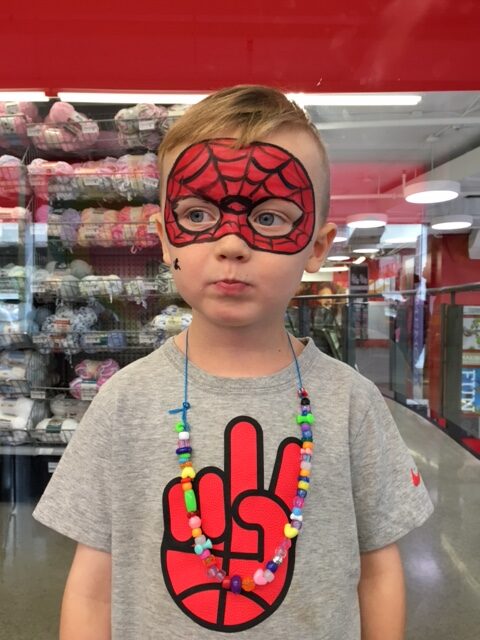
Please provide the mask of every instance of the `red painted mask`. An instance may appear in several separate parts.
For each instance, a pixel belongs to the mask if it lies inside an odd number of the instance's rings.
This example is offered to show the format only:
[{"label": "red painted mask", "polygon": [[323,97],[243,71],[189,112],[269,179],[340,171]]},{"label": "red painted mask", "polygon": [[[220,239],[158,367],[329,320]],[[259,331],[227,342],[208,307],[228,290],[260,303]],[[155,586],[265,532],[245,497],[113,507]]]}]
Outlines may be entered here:
[{"label": "red painted mask", "polygon": [[283,148],[271,144],[256,142],[245,148],[232,148],[232,139],[214,139],[191,145],[179,155],[168,176],[165,207],[165,226],[169,241],[173,246],[180,247],[199,242],[213,242],[229,234],[240,236],[252,249],[284,254],[295,254],[304,249],[312,237],[315,224],[315,203],[313,186],[306,170],[299,160]]}]

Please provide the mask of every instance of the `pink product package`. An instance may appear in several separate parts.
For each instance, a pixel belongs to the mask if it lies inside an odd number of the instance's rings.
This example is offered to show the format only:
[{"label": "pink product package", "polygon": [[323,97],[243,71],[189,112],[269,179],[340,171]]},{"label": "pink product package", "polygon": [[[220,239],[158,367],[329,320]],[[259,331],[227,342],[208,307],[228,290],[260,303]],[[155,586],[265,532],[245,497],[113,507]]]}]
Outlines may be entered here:
[{"label": "pink product package", "polygon": [[27,129],[27,124],[38,121],[38,111],[34,103],[10,101],[12,102],[0,102],[0,142],[2,146],[7,148],[15,146],[20,142],[22,144],[28,144]]},{"label": "pink product package", "polygon": [[0,195],[8,197],[21,194],[26,195],[30,195],[30,186],[26,168],[18,158],[8,155],[0,156]]},{"label": "pink product package", "polygon": [[62,190],[71,190],[71,185],[73,174],[73,169],[68,163],[60,161],[49,161],[39,158],[32,161],[27,167],[29,179],[36,196],[42,200],[48,200],[50,195],[58,192]]},{"label": "pink product package", "polygon": [[72,105],[62,102],[56,102],[52,106],[43,124],[29,130],[29,134],[33,142],[38,148],[46,150],[51,149],[59,149],[68,152],[89,148],[95,144],[99,135],[99,125],[83,114],[76,111]]}]

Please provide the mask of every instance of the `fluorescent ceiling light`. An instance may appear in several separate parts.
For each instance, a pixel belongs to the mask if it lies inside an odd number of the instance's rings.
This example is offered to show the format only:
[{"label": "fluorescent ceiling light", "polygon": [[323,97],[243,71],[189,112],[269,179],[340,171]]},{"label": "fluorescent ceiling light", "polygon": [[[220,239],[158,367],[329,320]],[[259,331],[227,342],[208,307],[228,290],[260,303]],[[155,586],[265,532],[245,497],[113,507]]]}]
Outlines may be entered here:
[{"label": "fluorescent ceiling light", "polygon": [[456,230],[467,229],[471,227],[473,222],[472,216],[466,215],[449,215],[435,218],[431,221],[430,225],[432,229],[442,231],[452,231]]},{"label": "fluorescent ceiling light", "polygon": [[360,254],[371,254],[379,252],[380,248],[371,246],[367,246],[365,247],[360,247],[353,249],[353,253]]},{"label": "fluorescent ceiling light", "polygon": [[411,94],[389,93],[378,94],[372,93],[367,93],[345,94],[339,93],[335,94],[319,93],[289,93],[286,97],[296,102],[301,106],[414,106],[419,104],[423,98],[419,95]]},{"label": "fluorescent ceiling light", "polygon": [[352,229],[359,229],[378,228],[386,225],[387,221],[387,216],[383,214],[371,213],[365,213],[361,214],[357,214],[347,217],[347,226]]},{"label": "fluorescent ceiling light", "polygon": [[333,255],[327,257],[327,260],[337,262],[348,260],[349,260],[350,256],[346,255]]},{"label": "fluorescent ceiling light", "polygon": [[363,255],[361,255],[353,261],[353,264],[357,265],[361,264],[366,261],[366,257]]},{"label": "fluorescent ceiling light", "polygon": [[342,225],[341,225],[337,227],[337,230],[336,235],[333,241],[335,243],[347,242],[351,232],[346,226]]},{"label": "fluorescent ceiling light", "polygon": [[205,98],[209,94],[185,93],[170,93],[126,92],[62,92],[58,92],[59,100],[70,102],[95,103],[130,104],[144,103],[173,104],[194,104]]},{"label": "fluorescent ceiling light", "polygon": [[341,272],[348,271],[350,267],[343,265],[345,266],[328,267],[324,267],[320,268],[319,273],[336,272]]},{"label": "fluorescent ceiling light", "polygon": [[459,182],[450,180],[428,180],[413,183],[406,185],[404,189],[404,197],[407,202],[418,204],[428,204],[439,203],[449,201],[458,197],[460,192],[460,186]]},{"label": "fluorescent ceiling light", "polygon": [[0,91],[0,101],[18,101],[41,102],[48,102],[49,100],[44,91]]}]

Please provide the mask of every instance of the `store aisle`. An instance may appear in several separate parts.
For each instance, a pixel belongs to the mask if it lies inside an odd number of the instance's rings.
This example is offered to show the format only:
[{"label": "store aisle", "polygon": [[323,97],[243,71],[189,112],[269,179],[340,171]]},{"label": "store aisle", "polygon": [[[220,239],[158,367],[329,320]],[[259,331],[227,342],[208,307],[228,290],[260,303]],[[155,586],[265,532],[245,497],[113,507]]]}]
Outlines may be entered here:
[{"label": "store aisle", "polygon": [[[404,438],[411,449],[436,506],[435,513],[423,528],[413,532],[401,542],[408,588],[409,616],[406,640],[477,640],[480,626],[480,556],[478,552],[480,524],[480,462],[429,423],[403,407],[390,402],[390,406]],[[19,504],[12,514],[8,504],[0,502],[0,530],[2,545],[0,580],[0,640],[53,640],[57,639],[58,610],[64,583],[74,548],[73,543],[47,530],[31,518],[33,504]]]}]

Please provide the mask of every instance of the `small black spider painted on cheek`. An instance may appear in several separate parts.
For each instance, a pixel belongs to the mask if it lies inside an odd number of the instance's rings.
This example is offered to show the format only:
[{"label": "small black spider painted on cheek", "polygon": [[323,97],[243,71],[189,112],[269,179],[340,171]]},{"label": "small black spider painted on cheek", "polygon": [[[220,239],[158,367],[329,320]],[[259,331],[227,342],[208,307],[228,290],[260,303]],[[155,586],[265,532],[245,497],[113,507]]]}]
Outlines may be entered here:
[{"label": "small black spider painted on cheek", "polygon": [[177,270],[181,270],[181,267],[180,267],[178,258],[177,257],[174,261],[174,269]]}]

